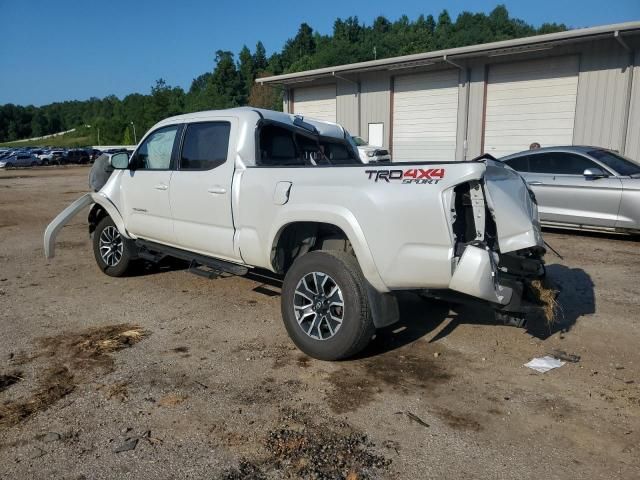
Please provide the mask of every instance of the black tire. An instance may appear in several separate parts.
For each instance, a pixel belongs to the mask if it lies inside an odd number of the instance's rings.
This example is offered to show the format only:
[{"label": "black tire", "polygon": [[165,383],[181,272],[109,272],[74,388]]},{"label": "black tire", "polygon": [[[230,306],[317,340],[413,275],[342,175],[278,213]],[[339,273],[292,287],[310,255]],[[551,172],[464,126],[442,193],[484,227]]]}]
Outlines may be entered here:
[{"label": "black tire", "polygon": [[117,228],[111,218],[106,216],[98,223],[94,231],[92,240],[95,259],[100,269],[106,274],[113,277],[118,277],[125,276],[133,266],[134,260],[136,257],[136,249],[135,245],[132,241],[120,236],[119,232],[116,234],[122,243],[122,249],[120,258],[115,262],[109,265],[103,258],[100,251],[101,243],[101,239],[105,230],[109,229],[108,232],[117,232]]},{"label": "black tire", "polygon": [[[298,258],[286,274],[283,284],[281,299],[281,307],[284,324],[291,339],[301,351],[314,358],[322,360],[339,360],[354,356],[366,347],[375,333],[375,329],[366,292],[364,276],[354,256],[340,251],[314,251]],[[329,280],[338,286],[343,298],[342,323],[329,338],[323,339],[314,338],[307,333],[298,322],[295,306],[296,289],[303,278],[314,272],[330,276]],[[320,331],[320,325],[316,331]]]},{"label": "black tire", "polygon": [[39,166],[38,165],[38,163],[34,161],[32,162],[31,162],[30,166],[33,167]]},{"label": "black tire", "polygon": [[9,162],[10,163],[6,163],[5,168],[6,169],[13,169],[14,167],[14,165],[13,164]]},{"label": "black tire", "polygon": [[46,160],[46,159],[42,161],[42,166],[49,166],[49,160]]}]

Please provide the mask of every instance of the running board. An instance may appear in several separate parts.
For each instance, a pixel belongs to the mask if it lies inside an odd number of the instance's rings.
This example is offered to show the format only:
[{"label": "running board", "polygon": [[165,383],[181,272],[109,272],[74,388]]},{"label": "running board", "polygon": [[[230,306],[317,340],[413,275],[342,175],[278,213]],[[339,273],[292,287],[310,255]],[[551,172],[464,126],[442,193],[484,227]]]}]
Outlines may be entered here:
[{"label": "running board", "polygon": [[[233,263],[180,249],[159,244],[145,240],[137,239],[135,243],[139,250],[139,257],[147,260],[154,261],[160,260],[165,256],[169,256],[188,261],[190,262],[189,271],[196,274],[210,278],[220,277],[220,273],[227,273],[240,276],[246,275],[249,269],[247,267]],[[200,268],[202,266],[206,267],[210,270]]]}]

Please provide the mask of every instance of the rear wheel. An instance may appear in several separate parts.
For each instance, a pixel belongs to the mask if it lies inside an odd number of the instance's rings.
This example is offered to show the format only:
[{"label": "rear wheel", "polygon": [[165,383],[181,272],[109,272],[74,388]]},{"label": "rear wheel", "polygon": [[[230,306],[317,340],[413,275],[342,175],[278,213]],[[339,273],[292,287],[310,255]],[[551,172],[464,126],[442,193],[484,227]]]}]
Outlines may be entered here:
[{"label": "rear wheel", "polygon": [[5,168],[8,169],[13,169],[14,167],[13,163],[9,162],[10,163],[6,163]]},{"label": "rear wheel", "polygon": [[125,238],[121,235],[111,218],[107,216],[102,219],[98,224],[93,234],[93,248],[96,261],[98,265],[104,273],[110,276],[117,277],[123,276],[128,272],[132,265],[135,255],[135,246],[132,241]]},{"label": "rear wheel", "polygon": [[33,162],[32,161],[30,165],[31,167],[35,167],[39,164],[35,161],[34,161]]},{"label": "rear wheel", "polygon": [[375,331],[366,293],[364,277],[354,256],[340,251],[315,251],[299,257],[286,274],[283,284],[281,303],[283,319],[289,335],[300,350],[312,357],[323,360],[338,360],[350,357],[364,349],[371,339]]}]

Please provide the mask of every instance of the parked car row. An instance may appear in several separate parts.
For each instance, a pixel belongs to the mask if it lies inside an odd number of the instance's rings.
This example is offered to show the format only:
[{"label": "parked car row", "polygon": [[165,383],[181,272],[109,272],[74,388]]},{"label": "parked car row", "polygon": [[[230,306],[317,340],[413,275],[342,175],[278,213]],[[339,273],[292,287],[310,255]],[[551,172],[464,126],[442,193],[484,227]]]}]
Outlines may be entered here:
[{"label": "parked car row", "polygon": [[0,168],[7,169],[21,167],[31,167],[51,165],[80,164],[86,164],[93,163],[97,157],[103,153],[99,150],[91,148],[79,148],[67,149],[59,148],[55,149],[51,148],[28,147],[17,149],[8,149],[0,150]]}]

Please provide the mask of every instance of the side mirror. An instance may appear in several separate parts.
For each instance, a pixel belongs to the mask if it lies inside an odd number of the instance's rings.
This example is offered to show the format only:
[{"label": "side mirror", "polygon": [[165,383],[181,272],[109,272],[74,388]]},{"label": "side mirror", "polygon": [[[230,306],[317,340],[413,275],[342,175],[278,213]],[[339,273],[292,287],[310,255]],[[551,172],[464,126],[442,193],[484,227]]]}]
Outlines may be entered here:
[{"label": "side mirror", "polygon": [[605,171],[598,167],[591,167],[593,168],[588,168],[584,170],[583,174],[586,179],[588,180],[592,180],[600,178],[608,177],[608,175]]},{"label": "side mirror", "polygon": [[111,166],[115,169],[127,169],[129,165],[129,157],[127,153],[121,152],[122,153],[117,153],[111,156],[110,162]]}]

